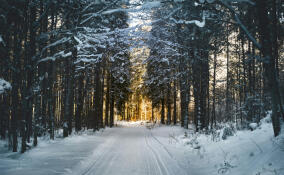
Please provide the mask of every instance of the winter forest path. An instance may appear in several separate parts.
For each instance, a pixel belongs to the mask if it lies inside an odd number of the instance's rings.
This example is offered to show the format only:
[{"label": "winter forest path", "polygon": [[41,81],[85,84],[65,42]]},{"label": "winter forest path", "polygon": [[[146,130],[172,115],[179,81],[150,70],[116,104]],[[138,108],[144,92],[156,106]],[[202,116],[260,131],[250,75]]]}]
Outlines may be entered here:
[{"label": "winter forest path", "polygon": [[154,136],[150,129],[143,126],[139,126],[122,126],[113,129],[115,130],[109,134],[107,139],[105,143],[103,143],[95,150],[91,156],[86,159],[86,163],[81,163],[77,168],[75,167],[72,174],[89,175],[124,175],[128,174],[135,175],[183,175],[187,174],[184,169],[161,142]]},{"label": "winter forest path", "polygon": [[[11,155],[16,157],[8,160],[6,159],[0,159],[0,170],[6,175],[27,175],[65,174],[84,175],[125,175],[129,174],[134,175],[185,175],[191,172],[188,166],[188,162],[184,152],[178,149],[170,138],[171,134],[181,134],[182,130],[175,127],[161,127],[152,130],[139,123],[133,124],[124,123],[124,125],[119,125],[113,128],[108,128],[103,131],[98,132],[94,134],[89,134],[85,132],[81,135],[76,135],[63,139],[56,140],[51,143],[42,142],[38,147],[31,150],[22,155],[19,154]],[[167,147],[171,144],[171,148]]]}]

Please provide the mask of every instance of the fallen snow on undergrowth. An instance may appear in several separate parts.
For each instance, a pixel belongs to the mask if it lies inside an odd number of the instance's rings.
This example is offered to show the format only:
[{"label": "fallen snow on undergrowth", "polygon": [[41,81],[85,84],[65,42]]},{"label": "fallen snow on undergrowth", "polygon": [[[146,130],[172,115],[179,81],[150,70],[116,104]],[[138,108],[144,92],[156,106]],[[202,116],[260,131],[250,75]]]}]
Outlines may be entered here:
[{"label": "fallen snow on undergrowth", "polygon": [[[191,157],[192,167],[199,167],[203,173],[200,174],[219,174],[242,175],[284,175],[284,132],[276,138],[273,135],[272,125],[270,117],[262,119],[259,126],[252,131],[248,130],[240,131],[236,131],[233,136],[227,137],[224,141],[222,138],[222,134],[217,135],[221,138],[213,140],[213,136],[211,135],[200,134],[187,131],[177,137],[178,143],[188,149],[188,157]],[[218,132],[222,133],[222,131]]]}]

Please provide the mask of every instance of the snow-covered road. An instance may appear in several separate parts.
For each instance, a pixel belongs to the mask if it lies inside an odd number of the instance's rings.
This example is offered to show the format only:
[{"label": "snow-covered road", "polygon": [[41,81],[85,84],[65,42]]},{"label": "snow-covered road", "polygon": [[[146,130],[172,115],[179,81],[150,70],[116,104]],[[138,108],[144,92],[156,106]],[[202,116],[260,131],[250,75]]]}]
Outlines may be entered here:
[{"label": "snow-covered road", "polygon": [[[37,147],[30,150],[23,154],[0,151],[0,175],[53,175],[57,174],[66,175],[172,175],[217,175],[221,174],[240,175],[280,175],[284,174],[284,168],[283,164],[284,150],[283,146],[284,140],[284,136],[279,138],[274,139],[271,124],[264,122],[259,128],[252,132],[247,130],[238,132],[233,136],[226,140],[213,141],[211,135],[199,134],[194,134],[192,131],[183,129],[178,126],[158,126],[152,129],[147,128],[145,123],[138,122],[134,123],[120,122],[119,125],[113,128],[108,128],[95,133],[90,130],[69,137],[64,139],[58,138],[54,141],[40,139]],[[1,143],[0,141],[0,147],[4,147]]]},{"label": "snow-covered road", "polygon": [[178,162],[162,143],[155,137],[153,135],[150,129],[146,129],[145,127],[124,127],[120,128],[115,128],[112,133],[108,137],[107,141],[100,145],[89,158],[81,163],[78,167],[73,169],[73,174],[90,175],[96,174],[101,175],[124,175],[128,174],[135,175],[183,175],[187,174],[184,169],[180,166]]},{"label": "snow-covered road", "polygon": [[147,128],[139,123],[120,125],[112,129],[108,128],[95,134],[85,133],[82,135],[76,135],[63,139],[58,139],[54,141],[41,141],[39,146],[25,153],[24,155],[12,153],[6,153],[4,158],[0,156],[0,171],[2,175],[29,175],[62,174],[87,175],[123,175],[127,174],[136,175],[183,175],[187,174],[185,169],[182,165],[159,139],[166,139],[166,143],[169,139],[169,133],[163,133],[162,138],[153,134],[151,130]]}]

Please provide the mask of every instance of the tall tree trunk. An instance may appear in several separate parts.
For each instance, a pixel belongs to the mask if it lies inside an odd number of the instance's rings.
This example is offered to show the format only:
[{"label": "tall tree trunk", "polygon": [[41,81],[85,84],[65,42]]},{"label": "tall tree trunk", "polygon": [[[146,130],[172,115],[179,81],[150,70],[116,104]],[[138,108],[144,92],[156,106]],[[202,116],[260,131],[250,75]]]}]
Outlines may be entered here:
[{"label": "tall tree trunk", "polygon": [[65,92],[64,107],[64,111],[63,128],[63,137],[67,137],[69,133],[69,123],[71,115],[70,112],[70,104],[72,96],[71,91],[72,91],[71,86],[72,88],[71,81],[71,66],[70,59],[66,59],[66,63],[65,81]]},{"label": "tall tree trunk", "polygon": [[188,108],[189,98],[188,94],[189,92],[188,85],[189,87],[188,78],[187,63],[186,58],[182,57],[180,63],[179,70],[181,74],[180,81],[180,87],[181,109],[181,126],[187,128],[188,128]]},{"label": "tall tree trunk", "polygon": [[115,101],[114,88],[114,81],[112,75],[111,76],[111,82],[110,97],[110,127],[113,127],[114,125],[114,105]]},{"label": "tall tree trunk", "polygon": [[[162,97],[161,102],[161,123],[164,124],[165,124],[165,113],[164,109],[165,103],[164,97]],[[163,93],[163,92],[162,91],[162,93]]]},{"label": "tall tree trunk", "polygon": [[215,128],[216,124],[216,96],[215,98],[216,94],[216,75],[217,59],[217,54],[218,53],[214,52],[213,70],[213,86],[212,84],[213,88],[212,93],[213,97],[211,98],[213,98],[212,107],[211,124],[211,129],[213,129],[213,125]]},{"label": "tall tree trunk", "polygon": [[109,117],[110,101],[110,74],[108,70],[107,73],[107,81],[106,79],[107,83],[106,97],[105,104],[105,125],[108,126],[109,126]]},{"label": "tall tree trunk", "polygon": [[100,106],[100,111],[99,109],[100,114],[99,123],[99,127],[102,128],[104,127],[103,114],[104,104],[103,106],[104,102],[104,95],[105,79],[105,70],[103,69],[102,77],[101,90],[101,95],[100,99],[101,97]]},{"label": "tall tree trunk", "polygon": [[84,102],[83,93],[84,78],[82,74],[83,73],[81,73],[78,78],[78,79],[77,83],[78,82],[77,99],[77,107],[75,117],[75,128],[76,132],[80,131],[82,128],[82,115]]},{"label": "tall tree trunk", "polygon": [[94,132],[95,131],[99,129],[100,111],[101,105],[100,106],[101,102],[101,82],[100,78],[101,74],[101,67],[100,63],[98,63],[95,70],[95,81],[96,85],[95,85],[94,106],[94,110],[95,124],[93,130],[94,128]]},{"label": "tall tree trunk", "polygon": [[169,82],[167,93],[167,124],[171,124],[171,97],[170,99],[171,93],[171,87]]},{"label": "tall tree trunk", "polygon": [[69,105],[70,103],[69,110],[70,110],[69,114],[70,116],[68,118],[68,134],[70,135],[72,132],[72,123],[74,116],[74,71],[75,73],[74,61],[77,60],[77,47],[71,46],[73,47],[71,53],[72,51],[72,56],[70,62],[71,60],[70,65],[70,88],[69,86],[70,90],[70,97],[69,101],[70,99]]},{"label": "tall tree trunk", "polygon": [[152,104],[151,102],[152,106],[151,107],[151,120],[153,123],[155,119],[154,114],[154,104],[152,100]]},{"label": "tall tree trunk", "polygon": [[280,121],[280,117],[283,116],[280,96],[275,66],[275,58],[273,58],[273,52],[271,38],[271,33],[268,14],[268,10],[267,9],[268,5],[267,0],[257,0],[256,3],[259,20],[259,25],[258,23],[260,39],[261,47],[261,52],[264,58],[263,66],[264,68],[264,73],[268,86],[271,98],[272,106],[272,122],[274,131],[274,135],[277,136],[279,135],[281,128]]},{"label": "tall tree trunk", "polygon": [[174,105],[173,114],[173,122],[175,126],[177,122],[177,106],[176,102],[177,98],[177,91],[176,93],[177,89],[176,84],[176,79],[174,82],[174,98],[173,96],[174,100],[173,98]]},{"label": "tall tree trunk", "polygon": [[230,53],[229,46],[229,26],[227,23],[226,29],[227,27],[226,38],[226,59],[227,63],[226,68],[227,68],[226,83],[226,93],[225,110],[226,120],[228,120],[230,116],[230,112],[229,114],[230,108],[230,90],[229,86],[230,84],[229,80],[230,76],[230,67],[229,69],[230,63],[230,58],[229,51]]}]

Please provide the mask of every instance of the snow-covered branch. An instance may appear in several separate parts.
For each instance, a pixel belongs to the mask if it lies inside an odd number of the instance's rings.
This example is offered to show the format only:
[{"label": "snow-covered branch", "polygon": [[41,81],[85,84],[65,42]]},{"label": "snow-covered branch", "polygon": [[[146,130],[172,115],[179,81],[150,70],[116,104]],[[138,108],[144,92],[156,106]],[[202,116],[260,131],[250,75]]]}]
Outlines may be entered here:
[{"label": "snow-covered branch", "polygon": [[0,79],[0,94],[5,93],[7,91],[12,89],[12,87],[10,83],[1,78]]},{"label": "snow-covered branch", "polygon": [[65,37],[52,43],[43,48],[40,55],[42,56],[42,55],[47,49],[57,46],[61,44],[63,44],[69,41],[71,39],[69,38]]},{"label": "snow-covered branch", "polygon": [[177,20],[173,18],[169,18],[173,21],[175,22],[173,23],[180,24],[194,24],[198,26],[199,27],[204,27],[205,25],[205,21],[206,21],[204,12],[203,14],[202,21],[194,20],[186,21],[188,20],[178,20],[177,22]]},{"label": "snow-covered branch", "polygon": [[106,11],[105,11],[101,13],[105,15],[114,13],[119,12],[137,12],[145,10],[148,10],[154,8],[160,7],[161,3],[159,1],[155,1],[153,2],[147,2],[141,5],[140,7],[136,8],[128,8],[130,9],[122,8],[113,9]]},{"label": "snow-covered branch", "polygon": [[56,61],[56,59],[61,58],[65,58],[70,56],[73,54],[70,52],[66,53],[63,51],[61,51],[57,53],[52,56],[47,57],[42,59],[37,62],[39,63],[49,61]]},{"label": "snow-covered branch", "polygon": [[0,36],[0,44],[3,43],[5,47],[5,43],[1,35]]}]

